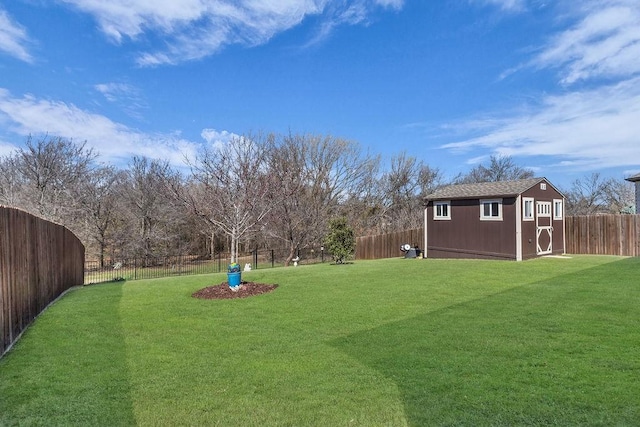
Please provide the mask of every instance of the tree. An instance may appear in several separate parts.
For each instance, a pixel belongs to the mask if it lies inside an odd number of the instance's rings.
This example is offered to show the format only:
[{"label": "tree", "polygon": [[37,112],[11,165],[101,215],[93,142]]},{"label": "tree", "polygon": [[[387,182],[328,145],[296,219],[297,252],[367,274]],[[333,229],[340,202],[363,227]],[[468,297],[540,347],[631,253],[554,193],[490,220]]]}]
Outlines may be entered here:
[{"label": "tree", "polygon": [[48,220],[59,222],[72,228],[77,204],[74,195],[75,188],[90,175],[92,171],[93,162],[97,155],[90,149],[85,149],[85,144],[76,144],[72,141],[58,137],[52,138],[46,136],[34,142],[30,136],[27,140],[24,149],[19,149],[15,161],[15,165],[22,176],[24,184],[23,189],[23,198],[24,208]]},{"label": "tree", "polygon": [[104,267],[106,250],[110,242],[110,237],[116,216],[118,199],[116,190],[118,179],[122,180],[122,173],[118,173],[114,167],[110,166],[106,166],[95,169],[89,177],[79,184],[76,190],[79,204],[84,214],[88,237],[97,247],[97,252],[100,268]]},{"label": "tree", "polygon": [[633,185],[628,182],[611,178],[606,180],[598,173],[593,173],[582,178],[574,180],[569,190],[563,191],[566,197],[566,209],[567,215],[591,215],[601,213],[622,213],[624,209],[633,204],[634,196],[634,192]]},{"label": "tree", "polygon": [[267,232],[268,238],[285,243],[289,251],[284,265],[289,265],[299,249],[308,247],[322,240],[329,219],[336,214],[347,201],[364,190],[379,160],[362,153],[357,143],[329,136],[311,135],[288,135],[279,140],[269,159],[269,173],[277,178],[279,182],[274,189],[274,198],[277,202],[267,218],[269,225]]},{"label": "tree", "polygon": [[454,179],[454,183],[461,184],[488,182],[508,181],[532,178],[534,175],[533,171],[516,165],[511,156],[498,156],[492,155],[487,166],[481,164],[473,168],[466,174],[460,175]]},{"label": "tree", "polygon": [[431,168],[423,162],[403,152],[399,155],[392,158],[390,170],[381,177],[380,184],[380,232],[388,232],[392,230],[417,228],[422,226],[423,218],[423,198],[435,190],[442,182],[440,170]]},{"label": "tree", "polygon": [[271,210],[275,203],[273,188],[278,184],[278,176],[268,173],[267,160],[273,146],[274,135],[246,135],[232,138],[227,144],[214,147],[205,147],[191,165],[193,178],[191,185],[185,186],[182,190],[174,188],[174,194],[198,217],[205,223],[218,228],[230,239],[230,263],[237,262],[238,251],[240,240],[261,226],[265,217]]},{"label": "tree", "polygon": [[609,207],[610,213],[630,213],[635,203],[635,185],[625,180],[620,180],[611,178],[607,180],[607,184],[605,188],[605,199]]},{"label": "tree", "polygon": [[346,217],[333,218],[329,223],[329,231],[324,241],[325,246],[337,264],[341,264],[348,258],[352,257],[355,251],[356,245],[354,230],[348,225]]},{"label": "tree", "polygon": [[185,216],[174,205],[166,191],[168,180],[173,174],[167,162],[158,160],[151,160],[145,157],[134,157],[126,173],[125,177],[117,189],[121,195],[122,209],[129,218],[121,222],[120,235],[129,248],[127,255],[144,257],[145,262],[151,257],[176,251],[181,253],[179,234],[180,227],[185,222]]},{"label": "tree", "polygon": [[24,207],[24,196],[26,192],[24,188],[26,184],[23,177],[18,168],[18,157],[15,155],[0,158],[0,204],[12,207]]}]

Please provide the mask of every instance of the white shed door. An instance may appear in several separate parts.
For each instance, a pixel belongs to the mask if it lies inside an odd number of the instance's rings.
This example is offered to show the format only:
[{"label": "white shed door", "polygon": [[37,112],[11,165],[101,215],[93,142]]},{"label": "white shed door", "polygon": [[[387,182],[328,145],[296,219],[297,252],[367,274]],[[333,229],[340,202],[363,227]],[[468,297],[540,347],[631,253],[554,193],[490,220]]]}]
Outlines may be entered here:
[{"label": "white shed door", "polygon": [[552,233],[553,235],[551,202],[536,202],[536,218],[537,250],[537,254],[540,255],[548,254],[552,253],[552,244],[553,240]]}]

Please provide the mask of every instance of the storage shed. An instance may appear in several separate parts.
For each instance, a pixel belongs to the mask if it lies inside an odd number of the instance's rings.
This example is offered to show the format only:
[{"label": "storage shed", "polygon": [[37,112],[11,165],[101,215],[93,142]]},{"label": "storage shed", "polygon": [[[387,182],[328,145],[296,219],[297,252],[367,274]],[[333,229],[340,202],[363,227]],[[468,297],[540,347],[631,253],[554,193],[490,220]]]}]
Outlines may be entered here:
[{"label": "storage shed", "polygon": [[544,255],[565,253],[564,212],[565,198],[546,178],[532,178],[522,180],[452,185],[443,187],[425,198],[424,256],[430,258],[467,258],[521,260]]}]

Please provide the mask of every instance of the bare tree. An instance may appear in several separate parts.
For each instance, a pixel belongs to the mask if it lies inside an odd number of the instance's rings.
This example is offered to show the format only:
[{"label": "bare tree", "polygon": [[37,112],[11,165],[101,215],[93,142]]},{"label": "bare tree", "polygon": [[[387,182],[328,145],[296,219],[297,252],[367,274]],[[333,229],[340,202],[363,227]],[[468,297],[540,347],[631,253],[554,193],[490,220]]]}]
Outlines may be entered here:
[{"label": "bare tree", "polygon": [[379,160],[363,154],[356,143],[326,135],[286,135],[280,142],[270,158],[269,167],[270,174],[278,178],[279,184],[275,189],[274,197],[277,201],[268,219],[267,235],[271,238],[286,244],[289,252],[284,264],[288,266],[298,250],[321,243],[330,218],[336,214],[350,200],[363,192]]},{"label": "bare tree", "polygon": [[600,173],[593,173],[582,178],[572,182],[570,189],[564,191],[567,201],[566,211],[568,215],[589,215],[601,213],[619,213],[623,212],[625,208],[633,204],[634,196],[634,190],[632,184],[622,180],[608,179],[604,179]]},{"label": "bare tree", "polygon": [[118,173],[112,165],[97,168],[83,181],[79,183],[76,189],[78,202],[83,212],[87,229],[88,241],[86,246],[91,247],[93,242],[97,247],[97,254],[101,268],[105,266],[105,255],[108,247],[111,242],[110,237],[116,222],[118,194],[116,190],[118,181],[123,181],[123,172]]},{"label": "bare tree", "polygon": [[442,176],[439,170],[431,168],[423,162],[403,152],[391,159],[390,170],[381,177],[382,210],[384,214],[381,218],[383,226],[381,231],[386,232],[392,230],[418,228],[423,224],[423,198],[437,188],[442,182]]},{"label": "bare tree", "polygon": [[18,159],[16,155],[12,155],[0,159],[0,205],[10,206],[8,207],[26,208],[24,201],[25,189],[26,183],[18,168]]},{"label": "bare tree", "polygon": [[215,252],[219,245],[216,244],[218,235],[220,228],[214,220],[217,215],[215,211],[216,205],[212,202],[212,198],[217,197],[207,184],[200,181],[202,177],[201,172],[197,172],[197,177],[193,175],[185,180],[179,174],[175,174],[167,183],[169,193],[172,197],[174,203],[182,206],[188,213],[197,234],[206,238],[210,258],[214,260]]},{"label": "bare tree", "polygon": [[421,203],[423,202],[423,198],[432,193],[444,184],[444,176],[442,172],[439,168],[434,168],[426,164],[422,164],[419,173],[418,178],[420,185],[420,189]]},{"label": "bare tree", "polygon": [[289,265],[299,247],[305,244],[311,232],[312,224],[311,216],[306,210],[313,211],[311,198],[313,194],[310,173],[307,163],[307,156],[308,147],[303,137],[290,135],[278,142],[269,159],[269,173],[279,178],[279,186],[274,188],[274,197],[278,201],[266,219],[268,226],[266,230],[267,237],[272,238],[287,245],[289,252],[285,261],[285,266]]},{"label": "bare tree", "polygon": [[380,157],[371,158],[368,173],[364,175],[360,185],[360,190],[352,196],[346,201],[341,204],[341,208],[343,215],[347,217],[357,235],[378,234],[383,232],[385,221],[386,210],[383,204],[384,195],[381,187],[381,183],[379,177]]},{"label": "bare tree", "polygon": [[265,137],[261,134],[236,137],[224,145],[204,148],[192,165],[193,182],[181,189],[177,189],[174,183],[174,194],[197,216],[205,223],[220,230],[230,238],[230,262],[237,262],[237,258],[240,241],[261,226],[265,217],[274,205],[273,189],[277,183],[278,177],[268,174],[267,161],[273,146],[274,136],[270,134]]},{"label": "bare tree", "polygon": [[26,147],[18,150],[15,164],[24,181],[23,193],[25,197],[24,203],[26,209],[46,219],[70,225],[75,216],[73,212],[76,206],[72,194],[75,187],[81,182],[86,179],[91,172],[93,162],[97,155],[90,149],[85,149],[85,144],[76,144],[72,141],[57,137],[52,139],[46,136],[36,141],[29,137],[25,143]]},{"label": "bare tree", "polygon": [[130,231],[124,231],[130,235],[128,240],[130,249],[135,256],[143,256],[146,260],[155,255],[167,254],[177,249],[179,245],[179,230],[184,221],[184,216],[177,211],[166,191],[168,181],[173,174],[167,162],[158,160],[150,160],[144,157],[134,157],[126,173],[125,180],[118,187],[123,207],[129,215],[130,219],[120,223],[122,232],[125,227],[135,225]]},{"label": "bare tree", "polygon": [[485,166],[481,164],[473,168],[466,174],[460,175],[454,179],[454,183],[459,184],[472,183],[489,182],[508,181],[531,178],[535,175],[531,170],[518,166],[510,156],[496,156],[492,155],[489,160],[489,164]]},{"label": "bare tree", "polygon": [[632,213],[632,207],[635,202],[635,186],[631,182],[610,178],[607,182],[605,190],[605,197],[610,210],[613,213]]}]

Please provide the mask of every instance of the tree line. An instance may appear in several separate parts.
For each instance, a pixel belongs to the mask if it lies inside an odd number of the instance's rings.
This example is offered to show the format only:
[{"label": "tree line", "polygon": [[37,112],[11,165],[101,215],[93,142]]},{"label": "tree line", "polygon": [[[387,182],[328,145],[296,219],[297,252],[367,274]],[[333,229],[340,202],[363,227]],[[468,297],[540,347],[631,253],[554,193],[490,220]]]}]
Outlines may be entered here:
[{"label": "tree line", "polygon": [[[285,135],[256,133],[233,137],[229,142],[204,147],[180,169],[164,160],[135,156],[123,167],[99,163],[99,154],[82,143],[59,137],[28,137],[23,147],[0,159],[0,204],[25,210],[45,219],[62,224],[74,232],[85,244],[88,259],[96,259],[102,264],[118,259],[134,257],[144,258],[181,254],[209,256],[228,250],[232,261],[239,251],[266,248],[287,248],[287,265],[300,249],[317,248],[322,244],[332,218],[345,218],[356,235],[368,235],[421,227],[423,220],[423,198],[442,185],[530,178],[533,172],[516,164],[511,157],[492,156],[487,162],[446,181],[443,171],[405,153],[397,154],[385,165],[380,156],[364,151],[356,142],[325,135],[289,134]],[[633,202],[633,186],[623,180],[605,179],[595,173],[573,182],[570,188],[561,190],[567,198],[567,215],[624,212]]]}]

